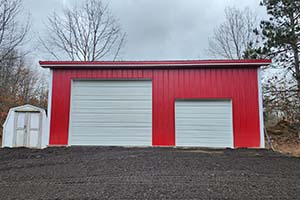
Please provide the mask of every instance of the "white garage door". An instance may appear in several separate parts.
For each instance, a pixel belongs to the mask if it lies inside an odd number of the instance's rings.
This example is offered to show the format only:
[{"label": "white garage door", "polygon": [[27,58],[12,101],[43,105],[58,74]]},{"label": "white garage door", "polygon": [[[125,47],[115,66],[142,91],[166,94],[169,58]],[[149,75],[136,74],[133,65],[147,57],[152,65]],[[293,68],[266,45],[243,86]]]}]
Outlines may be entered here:
[{"label": "white garage door", "polygon": [[95,145],[130,146],[152,146],[152,82],[147,80],[143,81],[127,80],[106,80],[102,81],[96,80],[74,80],[72,86],[71,109],[70,129],[69,138],[69,145]]},{"label": "white garage door", "polygon": [[215,148],[222,147],[233,147],[233,141],[232,118],[232,105],[231,101],[223,100],[180,100],[175,102],[176,134],[176,145],[179,146],[211,147]]}]

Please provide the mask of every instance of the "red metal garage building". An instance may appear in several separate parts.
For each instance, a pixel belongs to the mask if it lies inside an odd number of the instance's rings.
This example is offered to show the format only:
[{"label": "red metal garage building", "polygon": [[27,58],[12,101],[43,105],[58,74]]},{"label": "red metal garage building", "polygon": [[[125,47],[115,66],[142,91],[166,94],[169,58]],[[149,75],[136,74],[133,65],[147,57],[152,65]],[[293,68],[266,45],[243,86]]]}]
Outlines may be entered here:
[{"label": "red metal garage building", "polygon": [[271,64],[269,60],[216,60],[202,61],[197,60],[193,61],[136,61],[106,62],[40,61],[40,65],[45,68],[50,68],[51,74],[51,79],[49,87],[49,103],[48,107],[50,123],[50,146],[91,145],[149,146],[192,146],[215,147],[264,147],[262,104],[260,77],[260,66]]}]

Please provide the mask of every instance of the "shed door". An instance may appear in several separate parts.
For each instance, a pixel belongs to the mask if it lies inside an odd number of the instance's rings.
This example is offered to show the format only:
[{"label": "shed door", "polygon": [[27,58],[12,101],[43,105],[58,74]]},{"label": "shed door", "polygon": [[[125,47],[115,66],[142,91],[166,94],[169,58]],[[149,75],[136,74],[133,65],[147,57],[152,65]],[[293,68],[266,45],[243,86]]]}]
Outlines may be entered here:
[{"label": "shed door", "polygon": [[69,140],[69,145],[101,145],[124,146],[152,146],[152,81],[134,80],[74,80],[72,86],[71,109],[71,114]]},{"label": "shed door", "polygon": [[217,148],[228,147],[233,147],[232,108],[232,102],[228,100],[180,100],[175,102],[176,144],[178,146],[184,146],[207,147]]},{"label": "shed door", "polygon": [[28,130],[28,144],[26,144],[30,147],[36,147],[40,146],[41,134],[41,126],[40,128],[41,120],[41,114],[38,112],[30,112],[32,113],[28,113],[29,118],[28,118],[29,120],[28,125],[29,123]]},{"label": "shed door", "polygon": [[27,113],[23,112],[16,112],[15,117],[16,117],[15,128],[14,145],[16,147],[21,147],[26,146],[27,137],[28,121]]},{"label": "shed door", "polygon": [[41,114],[38,112],[16,112],[15,131],[14,142],[14,146],[17,147],[28,147],[37,148],[40,146],[41,134],[41,125],[40,127],[41,121]]}]

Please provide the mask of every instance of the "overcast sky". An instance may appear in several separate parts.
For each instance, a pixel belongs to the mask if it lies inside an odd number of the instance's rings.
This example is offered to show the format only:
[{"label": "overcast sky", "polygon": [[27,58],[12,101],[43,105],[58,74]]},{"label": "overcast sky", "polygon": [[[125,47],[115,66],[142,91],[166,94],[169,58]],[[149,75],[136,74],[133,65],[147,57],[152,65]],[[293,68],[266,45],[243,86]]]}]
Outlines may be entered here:
[{"label": "overcast sky", "polygon": [[[210,58],[206,50],[208,46],[208,39],[212,33],[215,26],[223,22],[224,14],[224,8],[228,6],[234,6],[242,9],[247,6],[254,10],[260,18],[265,16],[265,9],[259,6],[259,0],[163,0],[106,0],[113,14],[119,21],[123,30],[127,33],[126,45],[121,56],[122,60],[154,60],[177,59],[205,59]],[[45,24],[48,15],[55,11],[59,13],[63,7],[69,6],[81,0],[23,0],[24,6],[24,11],[30,13],[32,21],[32,27],[30,37],[32,42],[28,43],[26,48],[33,47],[30,56],[34,61],[41,60],[48,60],[49,57],[36,50],[35,45],[39,44],[34,42],[37,33],[43,34]]]}]

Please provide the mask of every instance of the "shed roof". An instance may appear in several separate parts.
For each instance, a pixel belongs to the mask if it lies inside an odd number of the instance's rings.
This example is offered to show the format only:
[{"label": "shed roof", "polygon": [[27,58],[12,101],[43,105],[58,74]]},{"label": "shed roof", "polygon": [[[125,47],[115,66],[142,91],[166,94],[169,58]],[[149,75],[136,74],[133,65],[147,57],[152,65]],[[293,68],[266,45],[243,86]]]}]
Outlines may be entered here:
[{"label": "shed roof", "polygon": [[6,125],[9,118],[12,114],[12,113],[16,111],[19,112],[37,112],[35,111],[41,112],[45,112],[45,110],[41,108],[28,104],[26,104],[24,105],[11,108],[10,109],[7,116],[5,121],[3,125],[3,127]]},{"label": "shed roof", "polygon": [[39,61],[40,66],[44,68],[59,69],[71,69],[100,68],[98,69],[105,68],[163,68],[178,68],[191,67],[195,68],[208,67],[257,67],[269,65],[271,62],[271,60],[263,59],[258,60],[174,60],[152,61]]}]

